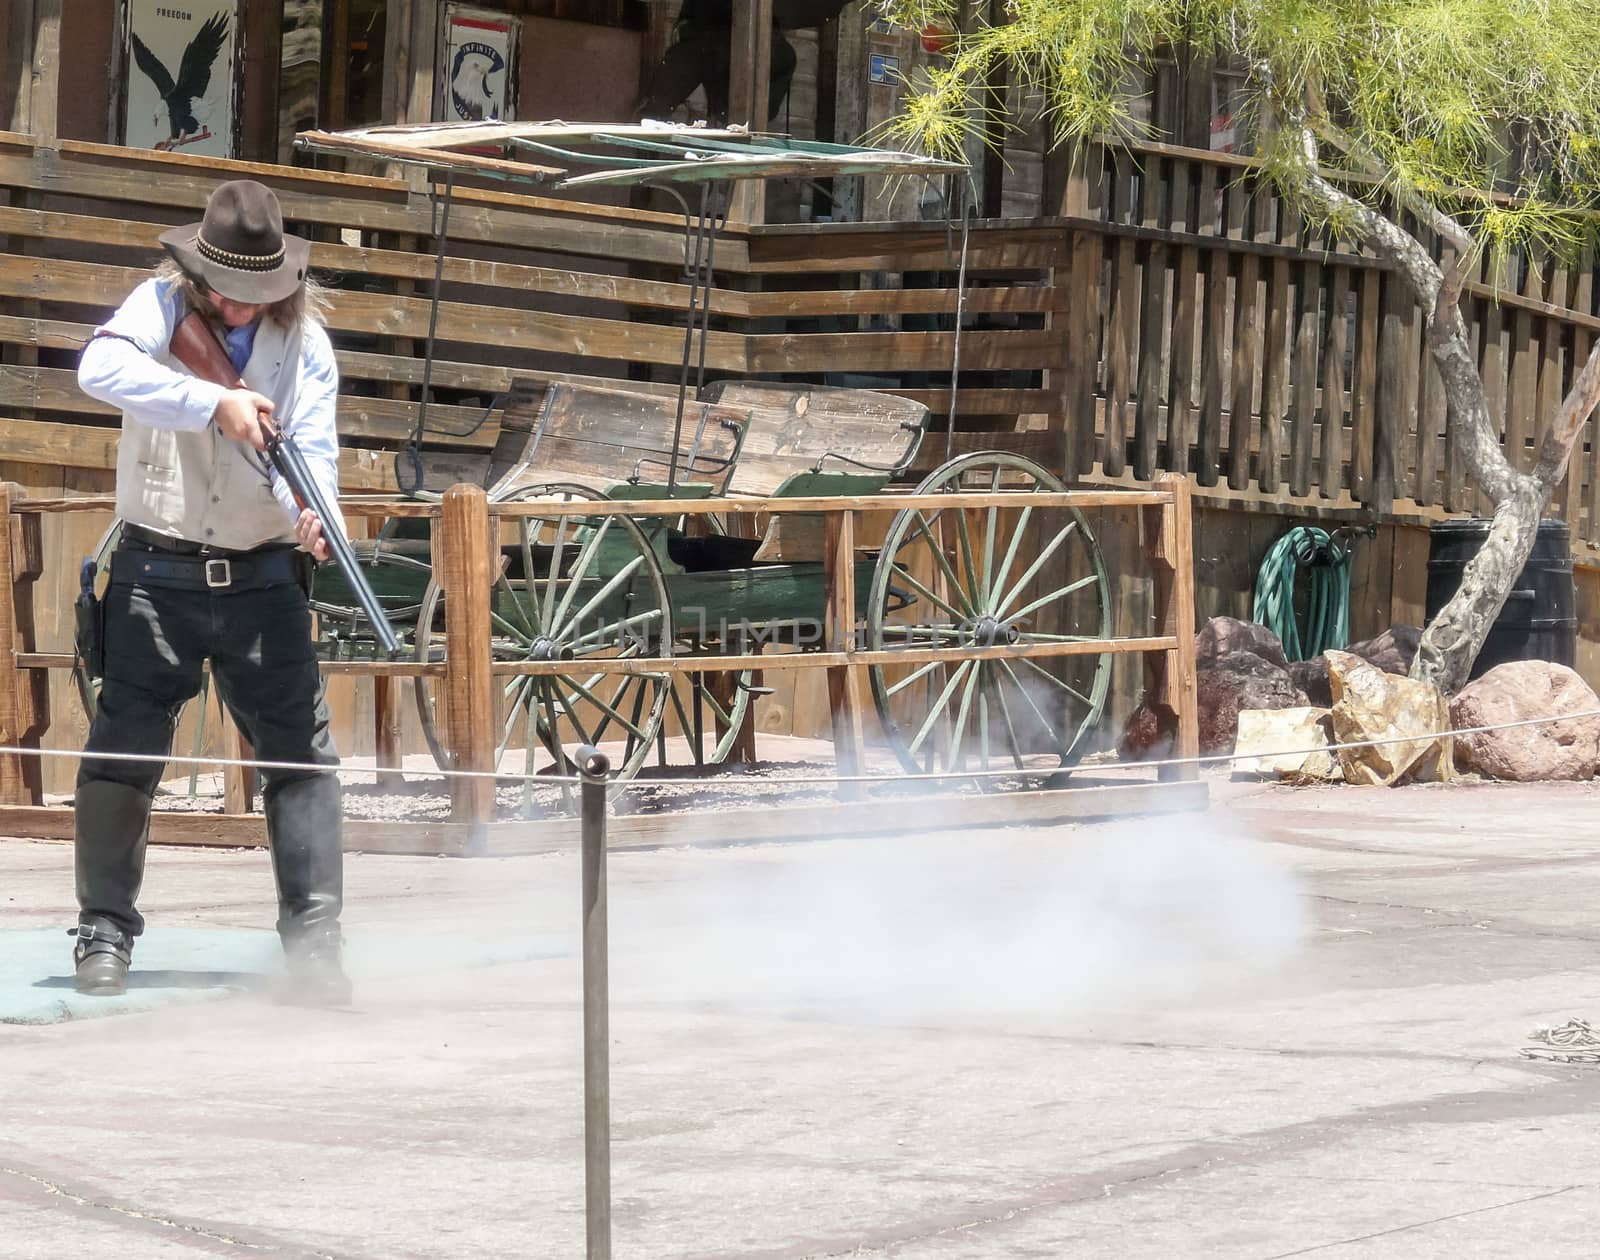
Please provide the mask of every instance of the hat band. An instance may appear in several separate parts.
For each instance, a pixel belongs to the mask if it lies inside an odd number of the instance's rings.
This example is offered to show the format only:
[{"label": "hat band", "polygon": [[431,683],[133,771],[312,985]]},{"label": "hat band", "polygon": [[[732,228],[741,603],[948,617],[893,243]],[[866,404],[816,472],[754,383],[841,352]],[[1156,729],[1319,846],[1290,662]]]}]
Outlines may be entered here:
[{"label": "hat band", "polygon": [[233,269],[256,272],[268,272],[276,269],[284,262],[285,249],[282,245],[272,254],[262,255],[237,253],[221,249],[209,243],[201,233],[196,234],[197,251],[208,261]]}]

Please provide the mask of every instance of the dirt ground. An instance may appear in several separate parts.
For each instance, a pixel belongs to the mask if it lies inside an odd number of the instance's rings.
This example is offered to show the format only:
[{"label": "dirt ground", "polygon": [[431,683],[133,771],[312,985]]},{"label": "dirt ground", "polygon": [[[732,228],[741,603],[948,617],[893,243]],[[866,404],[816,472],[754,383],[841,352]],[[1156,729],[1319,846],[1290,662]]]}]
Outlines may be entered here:
[{"label": "dirt ground", "polygon": [[[680,841],[611,860],[614,1243],[617,1257],[1407,1257],[1596,1255],[1591,1222],[1600,1205],[1600,1063],[1534,1061],[1520,1055],[1536,1028],[1600,1015],[1598,793],[1594,785],[1285,789],[1216,781],[1207,813],[1045,829],[1006,825],[868,839],[700,847],[688,819]],[[162,849],[152,853],[143,906],[150,921],[128,999],[96,1005],[71,993],[66,926],[74,919],[70,846],[3,840],[0,872],[0,1257],[315,1257],[360,1260],[583,1255],[582,1118],[577,854],[455,860],[352,855],[347,865],[347,930],[357,1009],[308,1013],[274,1001],[273,898],[266,854]]]}]

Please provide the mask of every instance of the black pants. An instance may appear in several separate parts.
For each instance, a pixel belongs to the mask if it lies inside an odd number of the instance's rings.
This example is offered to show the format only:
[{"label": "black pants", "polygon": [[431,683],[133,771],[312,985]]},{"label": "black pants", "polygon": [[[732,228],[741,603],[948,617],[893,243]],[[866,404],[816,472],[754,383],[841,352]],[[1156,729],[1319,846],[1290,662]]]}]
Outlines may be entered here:
[{"label": "black pants", "polygon": [[[76,888],[82,919],[100,918],[137,937],[144,926],[135,904],[142,881],[150,810],[182,706],[199,692],[203,662],[209,658],[218,693],[260,760],[337,766],[313,643],[305,588],[291,581],[249,590],[189,590],[114,582],[105,595],[105,676],[76,785]],[[263,797],[280,909],[277,929],[286,939],[337,923],[342,901],[342,854],[339,783],[331,770],[264,771]],[[150,761],[97,759],[96,751],[148,754]]]}]

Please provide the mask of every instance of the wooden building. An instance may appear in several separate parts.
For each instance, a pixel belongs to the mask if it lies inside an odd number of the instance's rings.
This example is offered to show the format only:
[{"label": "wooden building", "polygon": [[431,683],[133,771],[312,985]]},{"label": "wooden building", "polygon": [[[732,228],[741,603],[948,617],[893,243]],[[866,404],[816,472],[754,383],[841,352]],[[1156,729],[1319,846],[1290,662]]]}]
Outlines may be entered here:
[{"label": "wooden building", "polygon": [[[1175,58],[1148,71],[1152,121],[1171,142],[1065,160],[1036,125],[1011,138],[1005,160],[977,156],[979,220],[968,235],[959,388],[950,407],[962,233],[947,226],[950,188],[861,188],[859,180],[740,197],[717,249],[708,373],[863,385],[913,395],[954,420],[951,449],[1016,449],[1082,485],[1143,485],[1164,469],[1195,480],[1199,614],[1247,615],[1257,565],[1288,524],[1311,520],[1375,525],[1354,553],[1352,634],[1423,620],[1429,522],[1482,506],[1460,469],[1418,320],[1397,274],[1346,243],[1318,238],[1253,180],[1230,127],[1227,75]],[[683,344],[682,218],[662,203],[522,196],[491,188],[457,188],[426,433],[420,433],[421,361],[433,281],[434,192],[414,174],[314,166],[287,143],[299,129],[443,117],[458,58],[497,91],[517,117],[625,121],[671,40],[678,0],[489,0],[464,8],[418,0],[5,0],[0,5],[0,293],[0,477],[46,499],[110,489],[116,418],[77,392],[72,371],[83,338],[158,256],[154,238],[165,225],[195,219],[217,177],[242,173],[271,182],[335,292],[331,328],[341,365],[346,488],[395,490],[397,447],[420,437],[440,468],[495,441],[494,397],[515,373],[628,380],[638,388],[672,388]],[[1600,331],[1596,270],[1521,256],[1468,286],[1468,315],[1504,444],[1519,464]],[[915,35],[880,30],[863,4],[818,27],[785,32],[797,65],[773,126],[805,138],[855,140],[896,109],[899,78],[934,56]],[[133,42],[148,14],[192,30],[215,10],[230,13],[231,76],[208,115],[150,108],[153,84]],[[1600,683],[1600,447],[1591,417],[1556,505],[1573,529],[1579,569],[1580,671]],[[53,516],[34,598],[41,653],[67,649],[76,560],[92,548],[105,519],[84,513]],[[730,113],[768,116],[766,0],[751,0],[732,31]],[[1121,587],[1124,634],[1152,615],[1136,532],[1107,526],[1101,538]],[[770,729],[826,730],[825,700],[783,692],[765,704]],[[51,743],[71,748],[83,732],[69,687],[53,687]],[[341,683],[349,750],[362,750],[370,695]],[[179,67],[189,42],[139,37],[155,61]],[[1139,685],[1132,675],[1116,683],[1124,708]]]}]

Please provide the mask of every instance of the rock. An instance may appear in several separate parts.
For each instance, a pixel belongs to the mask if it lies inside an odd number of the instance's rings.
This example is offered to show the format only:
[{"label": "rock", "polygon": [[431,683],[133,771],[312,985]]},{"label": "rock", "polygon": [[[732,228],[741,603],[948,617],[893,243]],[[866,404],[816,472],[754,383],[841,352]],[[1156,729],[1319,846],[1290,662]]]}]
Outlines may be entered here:
[{"label": "rock", "polygon": [[1391,674],[1404,675],[1408,673],[1417,652],[1422,629],[1402,623],[1391,626],[1379,636],[1349,646],[1344,650]]},{"label": "rock", "polygon": [[1288,663],[1281,643],[1277,636],[1264,626],[1226,616],[1210,618],[1196,636],[1196,663],[1203,666],[1235,652],[1250,652],[1282,668],[1286,668]]},{"label": "rock", "polygon": [[1123,760],[1132,761],[1163,759],[1173,755],[1177,726],[1176,716],[1167,705],[1155,703],[1145,693],[1127,722],[1119,746],[1119,754]]},{"label": "rock", "polygon": [[1330,710],[1326,707],[1299,706],[1275,710],[1244,710],[1239,713],[1236,754],[1282,754],[1254,756],[1234,762],[1234,776],[1273,775],[1295,782],[1329,781],[1342,779],[1342,772],[1334,755],[1327,749],[1332,733]]},{"label": "rock", "polygon": [[1197,701],[1200,751],[1203,756],[1233,751],[1241,710],[1282,709],[1306,704],[1305,695],[1295,686],[1286,669],[1270,662],[1253,652],[1234,651],[1217,658],[1197,669]]},{"label": "rock", "polygon": [[1332,697],[1327,661],[1323,655],[1308,660],[1289,663],[1288,670],[1291,678],[1299,689],[1305,693],[1310,704],[1331,709]]},{"label": "rock", "polygon": [[1395,676],[1350,653],[1326,651],[1333,702],[1331,715],[1336,743],[1418,736],[1414,739],[1339,750],[1338,756],[1346,781],[1359,785],[1392,785],[1403,782],[1447,781],[1454,776],[1450,739],[1431,737],[1450,728],[1449,708],[1442,694],[1430,684]]},{"label": "rock", "polygon": [[[1600,717],[1593,716],[1460,736],[1455,740],[1457,765],[1493,778],[1523,782],[1543,780],[1585,780],[1593,778],[1600,763]],[[1600,711],[1600,698],[1570,667],[1543,661],[1514,661],[1496,666],[1462,690],[1450,704],[1452,723],[1456,728],[1487,726],[1539,717]]]}]

